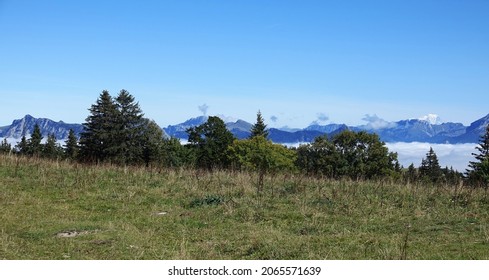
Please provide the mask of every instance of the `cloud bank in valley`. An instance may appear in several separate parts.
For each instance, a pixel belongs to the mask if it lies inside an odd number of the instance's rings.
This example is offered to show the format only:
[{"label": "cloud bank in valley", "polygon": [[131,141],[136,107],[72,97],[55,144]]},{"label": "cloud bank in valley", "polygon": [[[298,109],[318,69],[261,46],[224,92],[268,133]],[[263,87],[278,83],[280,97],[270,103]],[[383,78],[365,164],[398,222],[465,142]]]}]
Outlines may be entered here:
[{"label": "cloud bank in valley", "polygon": [[425,158],[428,151],[432,147],[437,156],[442,167],[449,166],[461,172],[465,171],[470,161],[474,160],[472,153],[476,152],[475,148],[477,145],[476,143],[460,144],[443,144],[421,143],[417,142],[411,143],[400,142],[398,143],[386,143],[386,145],[390,151],[397,152],[399,161],[404,167],[408,167],[412,163],[414,163],[415,167],[419,167],[423,158]]}]

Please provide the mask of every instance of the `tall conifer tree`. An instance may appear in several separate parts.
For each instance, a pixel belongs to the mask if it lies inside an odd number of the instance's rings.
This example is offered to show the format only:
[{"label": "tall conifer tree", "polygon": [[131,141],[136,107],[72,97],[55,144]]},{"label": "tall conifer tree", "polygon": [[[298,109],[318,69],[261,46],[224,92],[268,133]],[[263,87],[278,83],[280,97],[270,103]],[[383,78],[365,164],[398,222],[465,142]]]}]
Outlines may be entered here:
[{"label": "tall conifer tree", "polygon": [[96,101],[96,104],[93,104],[89,110],[90,114],[83,125],[84,127],[84,132],[82,132],[80,139],[80,151],[81,159],[86,161],[99,162],[105,161],[111,159],[114,155],[112,148],[115,142],[116,136],[114,132],[114,127],[116,126],[117,116],[117,108],[112,98],[107,90],[104,90]]},{"label": "tall conifer tree", "polygon": [[40,128],[38,124],[35,124],[33,131],[27,145],[28,147],[28,154],[34,156],[40,156],[42,152],[42,147],[41,143],[42,139],[42,136]]},{"label": "tall conifer tree", "polygon": [[76,159],[79,151],[78,140],[73,129],[70,129],[69,132],[68,138],[65,143],[64,149],[65,157],[69,159]]},{"label": "tall conifer tree", "polygon": [[265,138],[265,139],[268,138],[268,132],[266,128],[267,126],[264,122],[264,120],[260,111],[259,112],[258,110],[256,123],[253,126],[252,125],[250,138],[256,137],[257,136],[261,136]]},{"label": "tall conifer tree", "polygon": [[466,173],[470,183],[473,185],[480,186],[487,188],[489,184],[489,125],[487,125],[485,134],[479,139],[479,144],[476,148],[478,152],[471,154],[475,157],[475,161],[471,161],[469,164],[469,168]]},{"label": "tall conifer tree", "polygon": [[149,123],[149,121],[143,118],[144,115],[134,97],[127,91],[122,89],[116,99],[117,115],[115,128],[116,140],[112,148],[116,161],[122,164],[128,164],[140,162],[143,158],[144,142],[143,136],[145,128]]},{"label": "tall conifer tree", "polygon": [[439,164],[439,162],[436,154],[432,148],[431,146],[430,149],[428,153],[426,154],[426,158],[423,159],[421,165],[419,169],[420,176],[423,177],[428,178],[431,182],[436,183],[440,183],[442,178],[442,170]]}]

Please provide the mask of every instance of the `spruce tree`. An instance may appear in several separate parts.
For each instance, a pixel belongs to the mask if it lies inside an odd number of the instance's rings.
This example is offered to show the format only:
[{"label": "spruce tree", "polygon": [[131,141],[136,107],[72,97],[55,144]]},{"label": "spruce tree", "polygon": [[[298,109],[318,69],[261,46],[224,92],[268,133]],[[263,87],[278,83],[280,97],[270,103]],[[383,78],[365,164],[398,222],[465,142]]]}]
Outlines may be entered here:
[{"label": "spruce tree", "polygon": [[489,124],[486,128],[486,131],[484,135],[480,137],[479,144],[476,148],[479,153],[471,153],[475,157],[475,161],[469,161],[469,168],[466,173],[470,183],[476,186],[482,186],[487,188],[489,183]]},{"label": "spruce tree", "polygon": [[64,151],[65,157],[72,160],[77,158],[79,150],[78,141],[78,140],[72,128],[71,130],[70,128],[68,138],[65,143],[64,147]]},{"label": "spruce tree", "polygon": [[33,131],[27,145],[28,147],[28,154],[34,156],[40,156],[42,152],[42,147],[41,143],[42,139],[42,136],[40,128],[38,124],[35,124]]},{"label": "spruce tree", "polygon": [[54,134],[49,134],[46,142],[43,146],[42,153],[43,157],[49,158],[51,159],[55,159],[59,157],[61,153],[61,149],[57,143],[56,138]]},{"label": "spruce tree", "polygon": [[267,125],[265,125],[264,120],[260,111],[259,112],[258,110],[256,123],[252,126],[251,131],[250,139],[257,136],[261,136],[265,138],[266,140],[268,137],[268,133],[267,128],[266,130]]},{"label": "spruce tree", "polygon": [[28,153],[28,142],[25,136],[26,135],[23,135],[20,142],[19,141],[15,147],[16,152],[21,155],[27,155]]},{"label": "spruce tree", "polygon": [[430,149],[426,156],[422,161],[420,168],[419,167],[420,176],[426,178],[430,181],[435,184],[440,183],[443,176],[441,167],[440,167],[438,159],[436,154],[432,148],[431,146]]},{"label": "spruce tree", "polygon": [[116,136],[115,142],[111,148],[117,162],[121,164],[134,164],[143,161],[144,139],[144,131],[151,122],[148,120],[143,118],[144,115],[134,97],[127,91],[122,89],[116,99],[115,98],[117,111],[116,123],[114,128],[114,132]]},{"label": "spruce tree", "polygon": [[118,115],[116,105],[112,98],[107,90],[104,90],[96,101],[96,104],[93,104],[89,110],[90,114],[86,119],[86,123],[83,124],[85,130],[81,133],[80,140],[80,158],[85,161],[96,162],[101,162],[109,160],[114,157],[114,151],[113,147],[116,142],[115,128]]}]

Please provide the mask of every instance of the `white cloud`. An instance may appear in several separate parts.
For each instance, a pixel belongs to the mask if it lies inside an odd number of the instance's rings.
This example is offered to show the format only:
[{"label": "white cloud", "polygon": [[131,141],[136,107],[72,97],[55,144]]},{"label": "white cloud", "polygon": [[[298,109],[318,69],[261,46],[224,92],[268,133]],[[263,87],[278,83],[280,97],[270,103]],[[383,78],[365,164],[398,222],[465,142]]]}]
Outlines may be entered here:
[{"label": "white cloud", "polygon": [[412,162],[417,168],[421,163],[422,159],[426,157],[426,154],[429,150],[432,147],[437,156],[442,167],[449,166],[461,172],[464,172],[468,165],[469,161],[471,161],[475,158],[471,155],[475,150],[477,144],[473,143],[463,144],[439,144],[412,142],[414,143],[397,142],[399,143],[386,143],[386,145],[390,151],[398,153],[399,162],[405,167],[409,166]]},{"label": "white cloud", "polygon": [[366,126],[371,129],[377,130],[378,129],[389,128],[394,127],[397,125],[395,123],[389,122],[382,119],[375,114],[373,115],[366,114],[364,118],[361,119],[369,123]]},{"label": "white cloud", "polygon": [[203,105],[198,106],[199,111],[205,116],[207,116],[207,112],[209,107],[207,104],[203,104]]},{"label": "white cloud", "polygon": [[329,118],[325,113],[317,113],[317,119],[310,124],[313,125],[324,125],[328,122]]}]

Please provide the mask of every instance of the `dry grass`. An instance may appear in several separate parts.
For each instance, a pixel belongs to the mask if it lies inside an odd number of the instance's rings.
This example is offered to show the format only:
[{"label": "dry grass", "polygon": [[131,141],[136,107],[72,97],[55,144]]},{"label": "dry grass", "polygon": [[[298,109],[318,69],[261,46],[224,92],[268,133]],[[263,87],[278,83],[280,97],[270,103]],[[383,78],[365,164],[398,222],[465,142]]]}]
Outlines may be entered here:
[{"label": "dry grass", "polygon": [[[330,181],[289,174],[265,178],[265,192],[256,194],[256,175],[223,171],[209,173],[193,170],[164,170],[107,166],[92,166],[5,156],[0,156],[0,259],[489,259],[489,199],[483,191],[451,187],[431,188],[418,185],[402,185],[385,182]],[[64,232],[74,236],[60,237]]]}]

